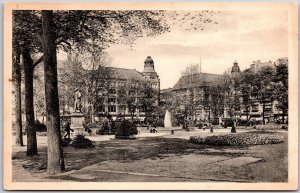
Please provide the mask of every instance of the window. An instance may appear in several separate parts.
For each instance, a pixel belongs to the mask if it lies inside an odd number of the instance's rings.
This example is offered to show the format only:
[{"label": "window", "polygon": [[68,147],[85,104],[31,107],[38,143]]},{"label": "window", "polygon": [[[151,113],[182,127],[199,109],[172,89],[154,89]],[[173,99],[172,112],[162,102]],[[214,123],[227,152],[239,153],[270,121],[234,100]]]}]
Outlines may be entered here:
[{"label": "window", "polygon": [[108,98],[108,103],[115,103],[116,101],[116,99],[114,98]]},{"label": "window", "polygon": [[108,106],[108,112],[116,112],[116,106],[115,105],[112,105]]},{"label": "window", "polygon": [[114,89],[109,89],[108,92],[110,94],[116,94],[116,90]]},{"label": "window", "polygon": [[96,109],[100,112],[105,112],[105,107],[104,106],[100,106]]},{"label": "window", "polygon": [[252,112],[258,112],[259,110],[259,109],[258,105],[253,105],[252,108]]},{"label": "window", "polygon": [[135,96],[135,91],[134,90],[130,90],[129,93],[129,95],[133,96],[134,94]]}]

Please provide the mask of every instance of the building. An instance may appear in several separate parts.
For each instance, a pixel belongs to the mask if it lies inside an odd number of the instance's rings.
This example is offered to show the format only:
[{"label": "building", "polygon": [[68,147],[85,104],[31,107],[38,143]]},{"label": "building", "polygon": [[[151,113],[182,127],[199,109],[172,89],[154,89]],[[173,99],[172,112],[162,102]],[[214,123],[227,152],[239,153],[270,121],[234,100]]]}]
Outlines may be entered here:
[{"label": "building", "polygon": [[[219,81],[224,81],[225,75],[206,73],[191,73],[180,78],[173,88],[165,89],[161,91],[161,103],[172,111],[173,116],[184,113],[186,110],[190,110],[189,119],[193,120],[210,121],[216,123],[220,122],[221,119],[227,119],[232,117],[232,108],[234,108],[234,117],[241,119],[246,119],[248,118],[253,120],[262,121],[263,119],[262,115],[264,114],[265,120],[267,122],[272,122],[278,117],[283,114],[277,107],[279,102],[269,99],[262,104],[261,102],[252,96],[250,98],[251,102],[249,107],[243,106],[241,92],[234,90],[232,82],[230,84],[231,93],[236,93],[230,97],[236,97],[237,101],[237,106],[229,105],[224,100],[223,105],[218,106],[223,113],[215,118],[209,100],[213,99],[212,98],[211,94],[206,92],[213,84]],[[264,66],[274,67],[274,65],[271,61],[263,63],[258,60],[253,62],[248,70],[250,70],[256,73]],[[239,78],[241,71],[237,61],[234,61],[231,71],[231,77],[235,78]]]},{"label": "building", "polygon": [[172,88],[165,89],[161,91],[161,103],[171,110],[173,117],[181,114],[186,111],[190,111],[189,119],[194,120],[209,120],[214,118],[211,112],[211,109],[204,105],[206,99],[208,99],[207,90],[212,84],[222,79],[223,75],[217,74],[205,73],[199,72],[201,73],[193,73],[182,76]]},{"label": "building", "polygon": [[[141,85],[145,84],[151,87],[155,95],[153,98],[155,99],[153,103],[154,106],[158,106],[160,98],[159,96],[160,84],[160,80],[158,75],[155,70],[154,63],[153,59],[149,55],[144,62],[144,68],[143,72],[139,72],[134,69],[119,68],[111,67],[107,67],[108,72],[109,70],[110,75],[107,81],[108,84],[106,88],[101,94],[105,96],[103,102],[98,106],[97,115],[111,115],[114,120],[119,116],[124,116],[125,118],[129,118],[133,116],[142,121],[145,117],[145,110],[139,107],[139,102],[145,99],[145,94]],[[135,99],[131,101],[132,105],[128,104],[128,95]]]}]

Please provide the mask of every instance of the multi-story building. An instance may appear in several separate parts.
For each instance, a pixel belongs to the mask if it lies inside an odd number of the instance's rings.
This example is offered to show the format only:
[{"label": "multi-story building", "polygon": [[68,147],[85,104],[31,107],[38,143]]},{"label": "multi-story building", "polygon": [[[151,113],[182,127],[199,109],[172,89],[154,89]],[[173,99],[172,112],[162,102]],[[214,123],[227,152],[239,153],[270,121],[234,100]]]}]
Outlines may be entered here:
[{"label": "multi-story building", "polygon": [[169,107],[174,116],[178,115],[184,111],[190,111],[190,115],[189,118],[193,120],[208,120],[214,118],[211,112],[211,110],[208,106],[204,104],[206,99],[209,100],[209,97],[206,92],[208,88],[212,84],[220,80],[223,76],[223,75],[207,73],[190,73],[192,74],[185,75],[180,78],[173,88],[166,89],[161,91],[161,102]]},{"label": "multi-story building", "polygon": [[[231,105],[231,108],[225,101],[223,107],[219,106],[223,112],[221,116],[217,117],[214,117],[213,113],[208,101],[212,98],[208,94],[207,97],[205,91],[213,84],[223,79],[225,75],[204,73],[194,73],[188,75],[182,76],[178,81],[173,88],[169,88],[161,91],[161,99],[162,103],[172,110],[173,115],[183,110],[188,107],[191,111],[190,118],[194,120],[203,120],[207,121],[209,120],[217,122],[223,118],[230,118],[232,115],[232,109],[233,107],[235,116],[239,119],[244,119],[248,118],[262,121],[262,116],[264,113],[265,122],[271,122],[275,120],[273,119],[283,114],[277,107],[279,102],[267,98],[263,105],[259,100],[251,96],[250,99],[250,107],[247,108],[243,106],[241,94],[239,91],[232,91],[237,93],[237,95],[231,97],[236,97],[238,101],[237,106]],[[258,60],[253,62],[250,66],[250,71],[257,72],[264,66],[269,66],[274,67],[274,65],[271,61],[263,63]],[[234,61],[231,72],[231,77],[238,77],[240,75],[241,71],[237,61]]]},{"label": "multi-story building", "polygon": [[120,68],[108,67],[108,70],[111,75],[109,77],[107,89],[103,92],[105,95],[105,99],[102,103],[98,108],[98,114],[110,114],[114,119],[120,115],[125,116],[126,119],[132,116],[132,112],[134,111],[134,116],[142,121],[145,117],[145,112],[142,108],[132,107],[136,109],[132,110],[128,105],[122,98],[128,96],[133,96],[134,98],[133,103],[138,106],[138,102],[144,99],[145,95],[143,89],[139,87],[143,84],[149,85],[155,95],[154,97],[155,99],[153,103],[154,107],[159,105],[159,100],[160,80],[158,75],[155,70],[154,65],[154,61],[149,55],[144,62],[144,68],[143,72],[138,72],[137,70],[133,69]]}]

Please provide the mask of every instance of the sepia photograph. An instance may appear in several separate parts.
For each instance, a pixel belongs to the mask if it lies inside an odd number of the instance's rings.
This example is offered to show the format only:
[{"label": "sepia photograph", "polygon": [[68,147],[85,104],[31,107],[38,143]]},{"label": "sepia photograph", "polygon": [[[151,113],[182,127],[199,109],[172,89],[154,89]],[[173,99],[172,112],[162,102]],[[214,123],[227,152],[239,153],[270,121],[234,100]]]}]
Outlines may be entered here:
[{"label": "sepia photograph", "polygon": [[298,5],[293,3],[107,3],[8,3],[4,5],[4,160],[4,188],[8,190],[297,190],[298,184]]}]

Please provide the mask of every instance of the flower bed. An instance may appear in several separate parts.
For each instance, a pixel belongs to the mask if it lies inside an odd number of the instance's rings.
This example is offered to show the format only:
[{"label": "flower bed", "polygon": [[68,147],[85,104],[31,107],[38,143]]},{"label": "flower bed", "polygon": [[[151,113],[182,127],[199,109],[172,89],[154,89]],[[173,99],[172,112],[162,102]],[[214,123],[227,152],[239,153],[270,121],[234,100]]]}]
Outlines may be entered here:
[{"label": "flower bed", "polygon": [[282,143],[284,142],[283,138],[268,134],[262,134],[248,133],[245,133],[241,134],[233,134],[214,136],[216,135],[203,137],[199,136],[191,136],[189,142],[197,144],[215,145],[218,146],[243,146],[256,145],[275,144]]}]

